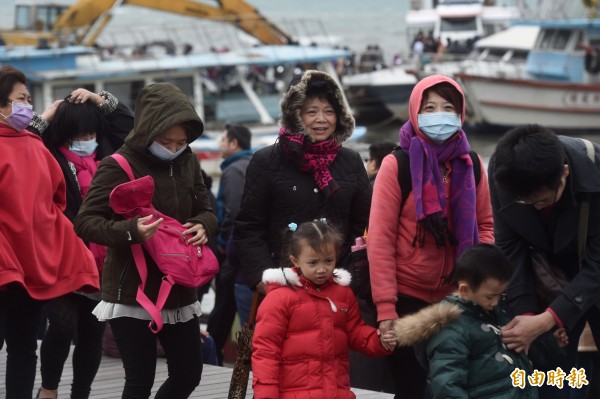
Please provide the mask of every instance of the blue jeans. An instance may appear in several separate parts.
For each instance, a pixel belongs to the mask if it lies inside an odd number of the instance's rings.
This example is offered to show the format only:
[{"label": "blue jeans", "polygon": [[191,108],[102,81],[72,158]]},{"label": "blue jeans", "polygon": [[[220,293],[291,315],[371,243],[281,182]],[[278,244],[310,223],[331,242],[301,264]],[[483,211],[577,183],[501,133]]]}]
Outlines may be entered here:
[{"label": "blue jeans", "polygon": [[240,321],[241,326],[248,322],[249,315],[252,301],[253,297],[253,291],[247,285],[243,284],[237,284],[236,282],[234,289],[235,298],[237,310]]},{"label": "blue jeans", "polygon": [[206,338],[202,338],[203,343],[202,344],[202,355],[203,363],[206,364],[217,366],[219,365],[218,361],[216,345],[214,340],[211,335]]}]

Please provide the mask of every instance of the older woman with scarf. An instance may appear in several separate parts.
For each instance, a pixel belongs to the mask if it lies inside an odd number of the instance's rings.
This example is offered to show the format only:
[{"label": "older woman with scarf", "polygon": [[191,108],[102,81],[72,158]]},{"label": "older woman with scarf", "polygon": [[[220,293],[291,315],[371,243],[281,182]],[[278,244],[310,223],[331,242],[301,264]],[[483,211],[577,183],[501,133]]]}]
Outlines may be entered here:
[{"label": "older woman with scarf", "polygon": [[[391,326],[392,320],[425,307],[430,303],[438,301],[455,289],[452,279],[453,266],[456,258],[468,247],[478,242],[493,243],[493,222],[487,178],[481,161],[477,158],[475,164],[481,170],[475,173],[473,159],[478,156],[472,152],[462,126],[465,113],[465,97],[460,87],[453,79],[440,75],[433,75],[422,80],[414,87],[409,104],[410,119],[401,127],[399,139],[405,162],[400,162],[395,155],[385,156],[374,185],[367,246],[373,299],[376,306],[380,332],[387,332]],[[396,390],[396,397],[420,399],[425,396],[426,373],[419,365],[412,348],[398,348],[389,358]],[[398,178],[402,164],[408,168],[413,189],[404,198]],[[476,175],[481,175],[477,183]]]},{"label": "older woman with scarf", "polygon": [[294,79],[281,104],[281,127],[277,143],[262,149],[255,153],[248,166],[241,208],[234,225],[234,244],[250,286],[265,292],[261,282],[263,270],[288,264],[289,259],[281,257],[283,235],[289,223],[299,223],[323,218],[340,229],[345,241],[341,251],[339,265],[348,269],[350,260],[350,247],[356,237],[362,236],[368,221],[371,191],[363,161],[358,153],[350,149],[342,147],[342,143],[351,136],[355,125],[354,119],[346,107],[341,89],[332,77],[323,72],[310,69]]},{"label": "older woman with scarf", "polygon": [[[342,147],[342,143],[350,137],[354,129],[355,122],[346,105],[341,88],[333,78],[324,72],[308,70],[293,80],[281,104],[281,127],[277,143],[262,149],[255,153],[248,166],[240,211],[235,222],[233,244],[240,260],[241,268],[251,288],[264,292],[262,274],[265,269],[289,265],[288,252],[283,251],[283,235],[289,223],[298,223],[324,218],[342,233],[344,240],[338,259],[338,266],[350,270],[350,250],[356,237],[363,235],[368,222],[371,194],[371,188],[363,162],[358,152]],[[353,386],[360,385],[355,376],[368,371],[372,378],[374,373],[364,361],[354,361],[354,356],[364,356],[352,352],[351,369]]]}]

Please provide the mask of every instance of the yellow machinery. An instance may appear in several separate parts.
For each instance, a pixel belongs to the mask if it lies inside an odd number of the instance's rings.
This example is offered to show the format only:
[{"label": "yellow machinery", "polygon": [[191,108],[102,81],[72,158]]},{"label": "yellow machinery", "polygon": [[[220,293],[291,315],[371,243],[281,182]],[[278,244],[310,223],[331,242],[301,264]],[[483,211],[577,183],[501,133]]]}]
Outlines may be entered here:
[{"label": "yellow machinery", "polygon": [[15,19],[15,30],[0,31],[0,39],[7,45],[44,45],[48,43],[61,42],[71,44],[93,45],[100,34],[111,18],[111,10],[122,5],[131,5],[188,16],[232,24],[265,44],[290,44],[293,40],[284,32],[258,12],[254,7],[242,0],[217,0],[215,6],[191,0],[80,0],[71,6],[54,3],[39,4],[31,3],[17,5]]}]

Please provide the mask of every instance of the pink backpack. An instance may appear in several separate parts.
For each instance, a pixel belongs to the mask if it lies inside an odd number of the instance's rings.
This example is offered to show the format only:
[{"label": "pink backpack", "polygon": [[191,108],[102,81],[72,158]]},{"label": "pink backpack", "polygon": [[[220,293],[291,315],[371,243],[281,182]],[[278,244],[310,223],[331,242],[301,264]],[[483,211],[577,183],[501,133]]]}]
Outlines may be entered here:
[{"label": "pink backpack", "polygon": [[[194,246],[186,244],[186,238],[183,233],[186,229],[179,221],[163,214],[155,209],[151,203],[154,190],[154,179],[149,175],[136,179],[130,166],[126,159],[120,154],[111,155],[124,170],[127,174],[131,181],[119,185],[112,190],[109,199],[113,211],[129,219],[138,216],[146,216],[151,214],[154,216],[150,223],[159,218],[163,218],[163,222],[153,236],[141,244],[132,244],[131,248],[137,268],[141,278],[141,283],[137,290],[136,300],[152,317],[149,327],[155,333],[161,330],[163,325],[161,311],[173,285],[177,284],[194,288],[209,282],[219,270],[218,260],[207,245]],[[142,245],[158,266],[164,276],[159,291],[156,304],[153,304],[144,292],[147,276],[147,267],[143,252]]]}]

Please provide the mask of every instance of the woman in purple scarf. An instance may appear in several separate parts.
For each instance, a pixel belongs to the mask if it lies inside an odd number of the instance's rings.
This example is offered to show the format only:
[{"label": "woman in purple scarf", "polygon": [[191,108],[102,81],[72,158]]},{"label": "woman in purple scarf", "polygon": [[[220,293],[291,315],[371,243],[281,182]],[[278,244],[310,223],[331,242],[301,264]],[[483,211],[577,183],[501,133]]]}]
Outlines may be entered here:
[{"label": "woman in purple scarf", "polygon": [[[374,186],[369,226],[368,252],[373,300],[376,306],[380,332],[386,332],[391,326],[392,320],[425,307],[429,303],[439,301],[455,289],[451,276],[455,259],[468,247],[479,242],[493,243],[493,222],[488,183],[482,161],[476,162],[480,170],[480,181],[476,183],[473,159],[468,141],[462,128],[465,112],[465,100],[461,87],[453,80],[440,74],[422,79],[414,88],[410,98],[409,109],[410,120],[401,127],[399,141],[405,163],[399,162],[395,155],[388,155],[383,161]],[[420,399],[425,395],[426,373],[418,364],[412,348],[398,348],[389,359],[395,381],[396,397]],[[398,180],[400,164],[408,166],[412,189],[404,200]]]}]

